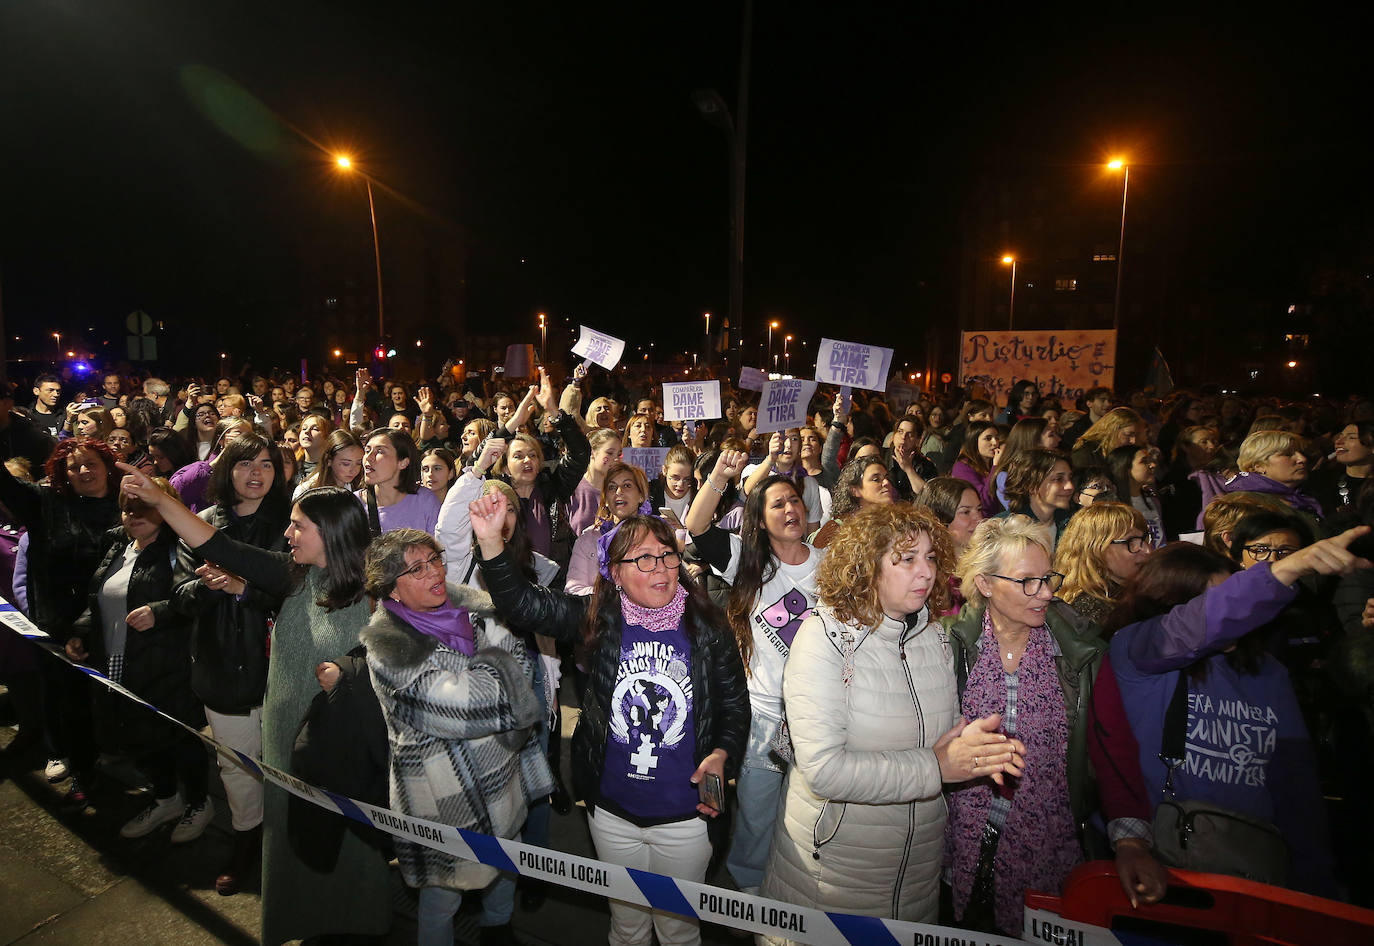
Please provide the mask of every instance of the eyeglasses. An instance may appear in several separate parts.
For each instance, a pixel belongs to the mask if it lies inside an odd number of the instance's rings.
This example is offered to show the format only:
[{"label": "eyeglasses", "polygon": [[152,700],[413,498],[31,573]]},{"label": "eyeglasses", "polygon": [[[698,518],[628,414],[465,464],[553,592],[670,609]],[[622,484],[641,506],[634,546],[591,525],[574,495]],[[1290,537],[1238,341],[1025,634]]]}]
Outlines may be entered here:
[{"label": "eyeglasses", "polygon": [[1058,591],[1065,577],[1062,573],[1051,572],[1043,576],[1038,577],[1014,578],[997,574],[990,574],[991,577],[1015,583],[1020,584],[1025,595],[1031,597],[1038,595],[1043,587],[1048,587],[1052,594]]},{"label": "eyeglasses", "polygon": [[618,560],[618,564],[634,563],[639,571],[645,573],[651,573],[655,571],[660,563],[669,570],[678,568],[681,562],[681,555],[676,551],[668,551],[657,556],[646,553],[632,559],[624,559]]},{"label": "eyeglasses", "polygon": [[1110,544],[1117,545],[1124,545],[1128,553],[1135,554],[1142,550],[1146,544],[1146,540],[1144,536],[1138,535],[1132,535],[1121,539],[1111,540]]},{"label": "eyeglasses", "polygon": [[1105,495],[1114,494],[1115,490],[1113,486],[1093,483],[1083,486],[1078,492],[1096,497]]},{"label": "eyeglasses", "polygon": [[1263,545],[1249,545],[1242,548],[1247,552],[1258,562],[1270,561],[1271,557],[1275,561],[1282,560],[1300,549],[1296,547],[1284,546],[1274,547]]},{"label": "eyeglasses", "polygon": [[440,572],[444,571],[445,561],[443,552],[438,552],[408,568],[402,571],[398,577],[420,577],[431,567]]}]

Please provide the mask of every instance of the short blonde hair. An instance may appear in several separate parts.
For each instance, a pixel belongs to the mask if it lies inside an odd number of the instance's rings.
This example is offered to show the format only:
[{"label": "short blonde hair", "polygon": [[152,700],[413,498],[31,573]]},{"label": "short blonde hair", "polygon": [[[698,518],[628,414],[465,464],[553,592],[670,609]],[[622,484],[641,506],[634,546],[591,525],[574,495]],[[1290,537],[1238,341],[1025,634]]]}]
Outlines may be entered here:
[{"label": "short blonde hair", "polygon": [[1252,432],[1242,443],[1238,455],[1238,467],[1243,472],[1259,472],[1259,467],[1275,455],[1290,455],[1301,452],[1304,442],[1302,438],[1288,431],[1271,429]]},{"label": "short blonde hair", "polygon": [[957,565],[956,574],[961,583],[961,592],[967,601],[976,606],[986,606],[987,598],[977,587],[975,576],[997,573],[1007,557],[1022,555],[1031,545],[1040,546],[1049,561],[1053,559],[1052,539],[1047,528],[1020,514],[1013,514],[1007,517],[983,520],[976,528]]},{"label": "short blonde hair", "polygon": [[1095,502],[1072,515],[1060,536],[1054,558],[1054,568],[1066,576],[1059,596],[1068,603],[1085,594],[1106,600],[1119,590],[1119,586],[1106,565],[1105,554],[1112,541],[1122,538],[1134,528],[1148,536],[1147,524],[1142,513],[1132,506],[1117,502]]},{"label": "short blonde hair", "polygon": [[954,563],[953,545],[947,530],[930,510],[904,503],[869,506],[846,518],[833,538],[817,571],[817,592],[819,601],[832,610],[841,621],[869,628],[877,626],[884,618],[878,590],[883,557],[901,554],[914,547],[920,535],[929,535],[936,558],[936,577],[926,603],[935,612],[948,610],[950,598],[948,579]]},{"label": "short blonde hair", "polygon": [[591,402],[584,413],[584,419],[586,426],[595,430],[596,426],[594,418],[599,409],[604,407],[613,412],[610,399],[603,397],[598,397]]}]

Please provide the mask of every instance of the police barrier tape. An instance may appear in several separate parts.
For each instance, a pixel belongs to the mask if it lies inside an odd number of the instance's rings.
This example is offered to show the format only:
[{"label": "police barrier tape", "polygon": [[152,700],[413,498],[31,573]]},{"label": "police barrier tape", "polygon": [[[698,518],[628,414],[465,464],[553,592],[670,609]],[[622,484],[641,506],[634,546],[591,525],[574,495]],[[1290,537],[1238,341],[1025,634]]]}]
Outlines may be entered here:
[{"label": "police barrier tape", "polygon": [[[396,837],[502,870],[646,907],[814,946],[1016,946],[1023,941],[941,926],[819,910],[491,836],[402,814],[320,788],[223,744],[171,716],[95,669],[69,660],[62,646],[1,597],[0,622],[82,673],[192,733],[216,751],[298,797]],[[1061,919],[1056,914],[1026,909],[1025,939],[1062,946],[1120,946],[1120,941],[1107,929]]]}]

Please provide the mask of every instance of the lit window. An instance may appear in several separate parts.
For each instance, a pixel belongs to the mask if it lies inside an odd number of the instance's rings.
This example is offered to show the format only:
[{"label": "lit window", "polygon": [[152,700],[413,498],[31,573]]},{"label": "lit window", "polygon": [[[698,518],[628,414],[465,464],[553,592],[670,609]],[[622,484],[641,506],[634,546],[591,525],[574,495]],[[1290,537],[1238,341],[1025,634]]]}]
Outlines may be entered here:
[{"label": "lit window", "polygon": [[1095,262],[1115,261],[1116,257],[1115,253],[1095,253],[1092,258]]},{"label": "lit window", "polygon": [[331,308],[336,308],[338,305],[338,297],[328,297],[325,301],[326,307]]},{"label": "lit window", "polygon": [[1055,291],[1062,292],[1071,292],[1077,290],[1077,281],[1075,277],[1066,276],[1055,278]]}]

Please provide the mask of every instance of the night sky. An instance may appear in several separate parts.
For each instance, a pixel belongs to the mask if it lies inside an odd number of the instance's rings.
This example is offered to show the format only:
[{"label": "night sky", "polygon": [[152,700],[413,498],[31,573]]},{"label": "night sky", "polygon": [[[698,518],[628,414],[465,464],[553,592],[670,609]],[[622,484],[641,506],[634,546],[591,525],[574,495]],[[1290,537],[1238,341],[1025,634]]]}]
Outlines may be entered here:
[{"label": "night sky", "polygon": [[[11,354],[52,329],[120,338],[122,316],[136,307],[177,325],[201,325],[207,343],[272,351],[273,324],[298,297],[301,260],[337,259],[371,279],[371,244],[364,193],[330,166],[329,150],[346,150],[384,186],[376,193],[385,267],[389,229],[416,223],[469,245],[467,313],[472,322],[524,319],[538,309],[664,346],[686,347],[699,337],[702,312],[727,310],[728,155],[723,135],[696,114],[690,92],[714,87],[735,107],[741,9],[734,3],[654,4],[466,3],[424,13],[417,4],[8,1],[0,6],[0,125],[4,196],[0,220],[0,271]],[[902,345],[893,324],[953,323],[959,268],[959,211],[977,179],[1093,166],[1116,151],[1131,154],[1133,195],[1162,240],[1186,228],[1200,293],[1238,287],[1275,302],[1301,289],[1320,267],[1366,265],[1371,251],[1367,22],[1184,17],[1125,20],[1101,8],[1087,15],[989,11],[930,14],[916,4],[759,3],[755,5],[746,233],[746,315],[755,338],[771,317],[809,339],[827,332]]]}]

